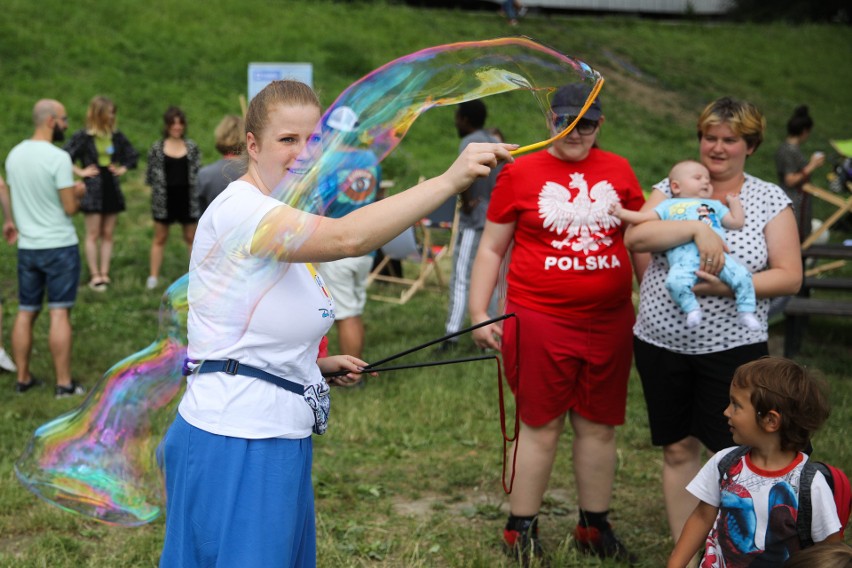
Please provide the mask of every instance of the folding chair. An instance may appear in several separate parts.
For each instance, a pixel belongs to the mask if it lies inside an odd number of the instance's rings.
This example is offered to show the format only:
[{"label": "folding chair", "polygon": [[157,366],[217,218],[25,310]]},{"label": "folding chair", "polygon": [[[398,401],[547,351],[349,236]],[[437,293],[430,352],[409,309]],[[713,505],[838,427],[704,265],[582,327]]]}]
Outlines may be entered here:
[{"label": "folding chair", "polygon": [[[385,292],[370,293],[368,298],[393,303],[404,304],[419,291],[426,287],[430,276],[434,273],[438,288],[443,287],[445,282],[440,262],[447,255],[451,256],[456,235],[458,214],[456,197],[451,197],[434,212],[403,232],[381,248],[384,257],[369,275],[367,282],[368,289],[375,282],[383,282],[390,288],[398,289],[399,293],[395,295]],[[403,274],[396,276],[381,274],[392,259],[401,261]],[[447,233],[446,239],[437,239],[439,232]],[[405,272],[415,273],[406,278]]]}]

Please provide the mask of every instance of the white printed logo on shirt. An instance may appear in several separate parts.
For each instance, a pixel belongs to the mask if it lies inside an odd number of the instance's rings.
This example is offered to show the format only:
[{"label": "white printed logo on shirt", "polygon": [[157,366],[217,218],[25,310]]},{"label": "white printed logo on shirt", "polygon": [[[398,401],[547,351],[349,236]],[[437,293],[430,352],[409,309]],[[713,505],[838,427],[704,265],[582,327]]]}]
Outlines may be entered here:
[{"label": "white printed logo on shirt", "polygon": [[607,181],[598,181],[590,189],[582,173],[573,173],[568,187],[578,191],[572,200],[571,191],[558,183],[549,181],[544,184],[538,199],[539,217],[543,219],[543,227],[565,237],[560,240],[551,240],[551,246],[559,251],[565,248],[587,254],[612,245],[612,239],[607,235],[611,229],[619,225],[620,221],[609,213],[611,206],[620,202],[619,198],[612,185]]}]

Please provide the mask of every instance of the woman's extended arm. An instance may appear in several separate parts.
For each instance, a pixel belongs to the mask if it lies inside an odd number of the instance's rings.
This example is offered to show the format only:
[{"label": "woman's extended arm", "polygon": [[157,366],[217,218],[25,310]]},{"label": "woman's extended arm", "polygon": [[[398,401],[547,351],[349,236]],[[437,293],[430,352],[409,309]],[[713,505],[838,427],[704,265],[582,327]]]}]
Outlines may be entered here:
[{"label": "woman's extended arm", "polygon": [[[252,243],[252,254],[262,255],[267,254],[288,262],[330,261],[353,256],[360,256],[377,249],[434,210],[452,196],[464,190],[478,177],[487,176],[500,161],[510,162],[514,160],[509,152],[516,145],[476,143],[468,145],[445,173],[416,185],[412,188],[356,210],[341,218],[335,219],[310,215],[286,206],[276,207],[266,215],[259,225]],[[292,233],[292,227],[304,226],[309,238],[294,251],[279,244],[281,239]]]},{"label": "woman's extended arm", "polygon": [[[472,324],[477,324],[490,319],[487,309],[496,286],[500,268],[515,231],[516,223],[499,224],[487,220],[471,272],[471,278],[469,290],[469,310]],[[502,332],[501,324],[492,324],[475,330],[472,335],[475,344],[482,348],[499,349]]]}]

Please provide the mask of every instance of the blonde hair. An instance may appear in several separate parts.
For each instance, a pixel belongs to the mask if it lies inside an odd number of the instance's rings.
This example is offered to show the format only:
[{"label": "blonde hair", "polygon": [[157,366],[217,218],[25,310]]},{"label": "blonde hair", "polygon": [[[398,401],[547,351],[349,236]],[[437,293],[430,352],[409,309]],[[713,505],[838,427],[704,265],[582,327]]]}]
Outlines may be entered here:
[{"label": "blonde hair", "polygon": [[289,106],[314,106],[320,110],[321,105],[316,93],[307,85],[301,82],[293,80],[278,80],[270,83],[255,96],[250,103],[245,118],[245,134],[252,132],[256,140],[260,140],[265,129],[268,125],[270,111],[273,106],[281,104]]},{"label": "blonde hair", "polygon": [[223,155],[230,154],[240,154],[245,143],[245,127],[243,118],[237,115],[230,114],[224,116],[217,126],[214,132],[215,140],[215,146],[218,152]]},{"label": "blonde hair", "polygon": [[117,108],[112,100],[104,96],[99,96],[94,97],[90,102],[86,116],[86,123],[87,131],[90,135],[103,136],[111,136],[115,129],[115,115]]},{"label": "blonde hair", "polygon": [[730,97],[722,97],[706,106],[699,118],[697,125],[699,141],[710,127],[725,124],[729,126],[736,135],[742,137],[746,142],[749,149],[756,150],[761,144],[766,126],[766,121],[760,110],[751,103],[734,99]]}]

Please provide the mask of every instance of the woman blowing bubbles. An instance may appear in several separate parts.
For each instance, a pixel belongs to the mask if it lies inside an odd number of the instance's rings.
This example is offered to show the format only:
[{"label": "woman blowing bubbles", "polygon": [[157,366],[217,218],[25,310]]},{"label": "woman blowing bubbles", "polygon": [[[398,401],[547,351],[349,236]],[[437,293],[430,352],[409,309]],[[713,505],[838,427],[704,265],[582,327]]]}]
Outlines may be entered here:
[{"label": "woman blowing bubbles", "polygon": [[[313,493],[311,482],[311,430],[321,425],[310,398],[294,391],[321,393],[326,389],[322,373],[350,371],[337,382],[353,385],[364,362],[348,355],[316,359],[320,340],[334,322],[325,315],[335,307],[308,263],[334,260],[375,250],[503,161],[512,161],[507,144],[471,144],[444,174],[338,219],[317,217],[294,209],[269,196],[286,174],[304,167],[299,155],[314,141],[321,103],[309,87],[295,81],[275,81],[252,99],[246,117],[247,172],[217,197],[200,219],[190,262],[188,334],[189,359],[205,362],[190,379],[176,418],[163,442],[167,505],[165,543],[159,566],[316,566],[316,550]],[[309,229],[301,234],[301,245],[283,250],[280,244],[308,220]],[[229,360],[240,362],[235,375],[208,368],[209,362]],[[251,227],[244,242],[230,243],[226,237],[237,227]],[[238,337],[224,346],[215,346],[220,337]],[[233,254],[236,246],[249,254]],[[240,292],[222,296],[227,289]]]}]

